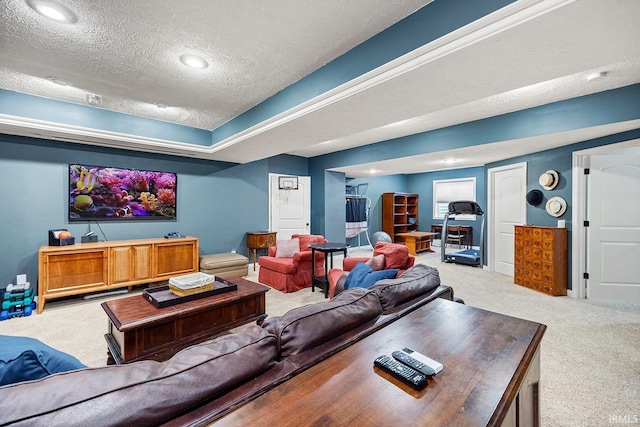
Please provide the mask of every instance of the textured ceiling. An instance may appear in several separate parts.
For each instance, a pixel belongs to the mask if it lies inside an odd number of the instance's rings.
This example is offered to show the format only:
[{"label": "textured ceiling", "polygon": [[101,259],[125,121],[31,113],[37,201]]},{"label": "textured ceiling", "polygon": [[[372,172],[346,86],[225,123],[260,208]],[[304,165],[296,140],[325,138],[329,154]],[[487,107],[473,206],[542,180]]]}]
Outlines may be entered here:
[{"label": "textured ceiling", "polygon": [[[84,104],[86,92],[103,96],[102,108],[211,130],[266,99],[427,4],[431,0],[295,0],[190,0],[186,1],[164,0],[68,0],[60,1],[79,16],[75,25],[58,24],[37,14],[22,0],[3,0],[0,6],[0,86],[6,89]],[[178,58],[187,53],[197,53],[211,64],[206,70],[187,69]],[[44,79],[49,76],[59,77],[71,83],[72,87],[60,87]],[[158,109],[153,103],[165,103],[170,108]]]},{"label": "textured ceiling", "polygon": [[[0,88],[84,104],[86,92],[102,95],[103,108],[211,130],[286,87],[424,5],[430,1],[298,0],[195,1],[97,1],[65,0],[65,4],[80,17],[74,27],[57,25],[34,13],[22,0],[4,0],[0,6]],[[167,147],[182,155],[243,163],[283,153],[310,157],[519,110],[640,82],[640,0],[521,0],[333,90],[206,149],[166,141],[164,145],[132,140],[126,143],[135,150],[167,152]],[[525,154],[522,148],[554,147],[638,127],[635,121],[545,137],[522,144],[505,140],[492,147],[457,150],[458,163],[448,167],[425,160],[430,156],[377,163],[383,173],[403,173],[477,165]],[[204,70],[188,70],[179,61],[180,54],[199,52],[212,66]],[[352,176],[365,176],[377,165],[367,164],[338,169]],[[60,87],[44,79],[52,75],[69,81],[73,86]],[[587,83],[588,74],[607,71],[606,78]],[[155,102],[167,104],[169,108],[157,109]],[[97,144],[117,146],[99,138]],[[58,139],[75,139],[61,134]]]}]

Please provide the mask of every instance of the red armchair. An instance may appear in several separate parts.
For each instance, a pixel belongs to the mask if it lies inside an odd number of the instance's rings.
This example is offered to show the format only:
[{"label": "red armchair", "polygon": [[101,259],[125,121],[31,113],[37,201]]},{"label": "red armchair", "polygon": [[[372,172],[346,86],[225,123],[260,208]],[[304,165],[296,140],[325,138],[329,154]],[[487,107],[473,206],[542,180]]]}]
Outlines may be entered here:
[{"label": "red armchair", "polygon": [[[385,262],[382,268],[387,269],[397,268],[399,270],[397,278],[407,269],[413,266],[415,262],[415,256],[411,255],[405,245],[385,242],[377,242],[374,248],[373,256],[375,257],[380,255],[384,256]],[[360,262],[367,262],[372,258],[366,257],[348,257],[343,260],[343,269],[331,269],[328,274],[329,282],[329,298],[332,298],[343,290],[338,286],[341,289],[336,290],[338,281],[343,274],[350,271]]]},{"label": "red armchair", "polygon": [[[276,257],[277,251],[277,247],[268,247],[268,255],[259,257],[258,262],[260,266],[258,277],[258,281],[280,291],[287,293],[297,291],[311,286],[312,267],[311,256],[312,252],[308,245],[312,243],[326,243],[327,241],[322,235],[309,235],[293,234],[292,239],[299,239],[299,252],[294,253],[292,257]],[[315,267],[315,275],[321,276],[324,275],[324,254],[316,252]]]}]

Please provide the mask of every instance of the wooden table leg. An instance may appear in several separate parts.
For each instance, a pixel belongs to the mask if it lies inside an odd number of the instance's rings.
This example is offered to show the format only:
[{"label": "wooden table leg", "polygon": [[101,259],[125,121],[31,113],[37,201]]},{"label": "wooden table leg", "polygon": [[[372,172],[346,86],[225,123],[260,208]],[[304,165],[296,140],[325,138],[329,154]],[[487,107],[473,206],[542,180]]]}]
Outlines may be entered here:
[{"label": "wooden table leg", "polygon": [[257,250],[255,247],[253,250],[253,269],[255,272],[256,268],[256,264]]},{"label": "wooden table leg", "polygon": [[416,240],[415,236],[407,237],[409,236],[405,237],[405,244],[408,248],[410,254],[417,256],[416,249]]},{"label": "wooden table leg", "polygon": [[428,238],[425,238],[426,243],[426,247],[425,251],[428,252],[433,252],[435,251],[431,249],[431,237],[426,237]]}]

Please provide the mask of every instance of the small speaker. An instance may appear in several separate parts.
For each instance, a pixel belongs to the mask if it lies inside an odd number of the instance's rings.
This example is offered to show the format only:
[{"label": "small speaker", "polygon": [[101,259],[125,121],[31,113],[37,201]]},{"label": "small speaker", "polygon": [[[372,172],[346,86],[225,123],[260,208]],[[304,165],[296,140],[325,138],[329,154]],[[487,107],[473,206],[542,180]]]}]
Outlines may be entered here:
[{"label": "small speaker", "polygon": [[81,236],[81,243],[86,243],[97,242],[98,240],[98,236],[94,234],[95,235],[91,235],[87,236],[85,235]]}]

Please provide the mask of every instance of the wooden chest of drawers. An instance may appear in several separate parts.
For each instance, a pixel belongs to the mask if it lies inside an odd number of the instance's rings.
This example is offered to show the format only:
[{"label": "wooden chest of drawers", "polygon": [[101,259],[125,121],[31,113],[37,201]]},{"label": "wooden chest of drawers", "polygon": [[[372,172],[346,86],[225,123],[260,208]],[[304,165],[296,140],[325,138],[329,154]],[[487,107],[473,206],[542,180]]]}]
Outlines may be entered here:
[{"label": "wooden chest of drawers", "polygon": [[515,226],[514,269],[514,283],[555,296],[566,295],[567,267],[567,230],[563,228],[536,226]]}]

